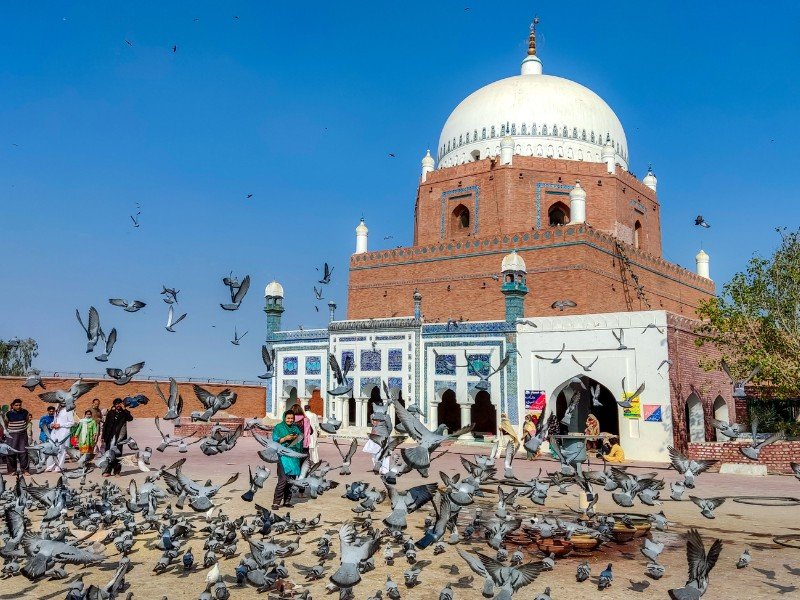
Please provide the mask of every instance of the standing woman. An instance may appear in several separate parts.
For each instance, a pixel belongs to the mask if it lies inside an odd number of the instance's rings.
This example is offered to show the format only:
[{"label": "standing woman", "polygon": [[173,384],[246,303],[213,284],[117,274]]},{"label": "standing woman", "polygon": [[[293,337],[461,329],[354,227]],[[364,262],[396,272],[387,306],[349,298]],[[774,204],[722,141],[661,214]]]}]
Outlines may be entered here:
[{"label": "standing woman", "polygon": [[[594,415],[590,413],[587,418],[584,434],[588,436],[598,436],[600,433],[600,427],[599,420]],[[598,444],[597,438],[590,440],[586,440],[586,446],[588,450],[593,450],[597,448]]]},{"label": "standing woman", "polygon": [[45,471],[51,472],[57,469],[59,473],[62,469],[66,454],[66,446],[69,442],[71,428],[74,423],[74,411],[68,411],[64,406],[58,406],[51,429],[50,439],[61,446],[57,457],[49,456],[47,459],[47,466]]},{"label": "standing woman", "polygon": [[[306,444],[309,454],[309,459],[312,465],[319,462],[319,455],[317,446],[318,442],[318,437],[319,421],[317,415],[311,410],[310,405],[307,404],[304,409],[305,417],[305,421],[308,427],[307,431]],[[304,436],[306,435],[306,431],[304,431]]]},{"label": "standing woman", "polygon": [[[280,506],[291,507],[291,486],[288,479],[296,477],[300,474],[301,458],[286,456],[280,456],[277,465],[278,478],[273,499],[272,510],[278,510]],[[302,453],[302,432],[295,422],[295,413],[288,409],[283,416],[283,421],[275,426],[272,433],[272,439],[285,447]]]},{"label": "standing woman", "polygon": [[[536,433],[536,424],[534,420],[534,415],[530,413],[526,415],[524,424],[523,425],[523,443],[527,443],[527,441],[533,437]],[[526,449],[526,457],[529,461],[534,459],[534,454]]]},{"label": "standing woman", "polygon": [[295,416],[294,424],[302,431],[302,449],[308,454],[310,433],[309,431],[310,425],[307,416],[300,403],[299,402],[292,405],[291,410]]},{"label": "standing woman", "polygon": [[506,413],[501,413],[501,423],[497,433],[497,439],[494,444],[490,455],[490,459],[494,459],[502,455],[505,450],[508,443],[512,442],[517,449],[520,445],[520,441],[518,436]]}]

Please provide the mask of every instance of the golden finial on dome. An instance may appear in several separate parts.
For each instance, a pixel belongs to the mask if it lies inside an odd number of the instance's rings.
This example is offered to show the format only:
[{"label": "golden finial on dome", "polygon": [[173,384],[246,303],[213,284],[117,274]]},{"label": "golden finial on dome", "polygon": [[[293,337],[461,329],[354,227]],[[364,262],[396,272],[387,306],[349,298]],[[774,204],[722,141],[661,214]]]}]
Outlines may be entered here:
[{"label": "golden finial on dome", "polygon": [[535,16],[530,26],[530,30],[528,51],[528,55],[532,56],[536,55],[536,26],[540,21],[538,17],[539,16]]}]

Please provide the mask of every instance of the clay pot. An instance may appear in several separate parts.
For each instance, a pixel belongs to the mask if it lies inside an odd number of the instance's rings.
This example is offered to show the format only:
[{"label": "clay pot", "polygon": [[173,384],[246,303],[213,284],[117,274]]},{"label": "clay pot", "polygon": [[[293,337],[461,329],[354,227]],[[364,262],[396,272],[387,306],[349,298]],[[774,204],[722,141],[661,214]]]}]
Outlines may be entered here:
[{"label": "clay pot", "polygon": [[616,524],[613,528],[611,533],[612,539],[618,543],[625,543],[631,541],[636,535],[636,529],[630,529],[625,526],[621,524]]},{"label": "clay pot", "polygon": [[588,535],[572,535],[570,540],[576,552],[590,552],[596,549],[600,544],[600,540]]},{"label": "clay pot", "polygon": [[543,538],[536,543],[540,551],[548,555],[552,553],[557,557],[562,557],[571,553],[574,547],[571,541],[561,539],[549,538]]}]

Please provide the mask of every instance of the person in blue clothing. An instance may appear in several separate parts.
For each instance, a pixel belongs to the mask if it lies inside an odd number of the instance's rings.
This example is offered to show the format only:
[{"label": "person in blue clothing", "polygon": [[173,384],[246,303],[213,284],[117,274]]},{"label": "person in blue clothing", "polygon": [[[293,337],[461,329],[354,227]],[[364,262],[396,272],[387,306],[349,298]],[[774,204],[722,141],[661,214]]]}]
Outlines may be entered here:
[{"label": "person in blue clothing", "polygon": [[[272,507],[273,511],[279,509],[281,504],[286,507],[291,507],[291,486],[288,479],[300,476],[301,459],[296,457],[280,456],[277,466],[278,479],[275,490]],[[301,430],[295,423],[295,415],[290,409],[283,414],[283,421],[275,426],[272,433],[272,439],[283,446],[299,452],[303,452],[303,434]]]},{"label": "person in blue clothing", "polygon": [[49,430],[53,423],[55,415],[55,406],[48,406],[46,413],[39,420],[39,428],[40,432],[39,436],[39,440],[43,442],[47,441],[47,435],[45,430]]}]

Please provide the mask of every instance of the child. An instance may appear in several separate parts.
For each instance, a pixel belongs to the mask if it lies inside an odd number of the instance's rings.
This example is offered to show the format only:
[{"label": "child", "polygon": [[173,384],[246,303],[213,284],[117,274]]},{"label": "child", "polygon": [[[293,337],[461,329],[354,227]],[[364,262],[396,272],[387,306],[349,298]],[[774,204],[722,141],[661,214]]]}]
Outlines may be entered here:
[{"label": "child", "polygon": [[84,414],[84,417],[79,421],[76,432],[79,450],[82,455],[89,455],[84,459],[87,461],[92,459],[98,435],[98,425],[91,409],[87,409]]}]

